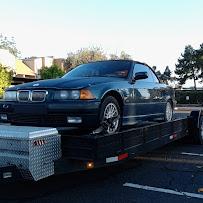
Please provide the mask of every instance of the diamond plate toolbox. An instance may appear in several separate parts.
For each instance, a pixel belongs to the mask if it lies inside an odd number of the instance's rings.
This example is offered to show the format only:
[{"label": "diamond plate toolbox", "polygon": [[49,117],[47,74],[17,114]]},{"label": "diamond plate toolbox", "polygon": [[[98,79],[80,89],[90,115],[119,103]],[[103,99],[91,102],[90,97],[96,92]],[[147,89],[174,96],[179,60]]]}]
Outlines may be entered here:
[{"label": "diamond plate toolbox", "polygon": [[54,161],[61,157],[61,137],[57,130],[54,128],[34,127],[20,126],[0,125],[0,167],[12,166],[13,165],[17,166],[17,167],[21,173],[23,178],[27,179],[31,179],[36,181],[52,175],[54,174]]}]

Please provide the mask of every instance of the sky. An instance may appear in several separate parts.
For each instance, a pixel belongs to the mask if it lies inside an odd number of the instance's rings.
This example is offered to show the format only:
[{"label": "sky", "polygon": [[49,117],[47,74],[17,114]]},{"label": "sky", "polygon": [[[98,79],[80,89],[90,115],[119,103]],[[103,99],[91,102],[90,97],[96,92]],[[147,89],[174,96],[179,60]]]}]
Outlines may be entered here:
[{"label": "sky", "polygon": [[82,48],[96,46],[103,48],[106,54],[114,53],[119,55],[122,50],[131,55],[133,59],[146,63],[152,66],[155,65],[159,70],[163,71],[167,65],[173,70],[178,59],[183,51],[185,46],[191,44],[196,50],[203,41],[203,16],[202,12],[203,4],[203,0],[0,0],[0,33],[8,37],[14,37],[18,48],[21,52],[21,57],[38,56],[45,56],[66,57],[68,52],[74,52]]}]

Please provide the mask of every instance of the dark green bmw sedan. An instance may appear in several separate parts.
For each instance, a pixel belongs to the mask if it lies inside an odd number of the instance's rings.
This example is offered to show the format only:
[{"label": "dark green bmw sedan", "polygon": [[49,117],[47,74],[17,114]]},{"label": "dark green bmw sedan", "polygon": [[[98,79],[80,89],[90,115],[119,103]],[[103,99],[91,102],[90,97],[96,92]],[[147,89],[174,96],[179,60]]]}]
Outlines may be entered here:
[{"label": "dark green bmw sedan", "polygon": [[108,60],[89,63],[80,65],[66,74],[62,78],[56,79],[44,80],[23,84],[7,89],[4,95],[4,99],[0,103],[0,121],[18,125],[45,126],[60,128],[64,128],[73,127],[89,129],[93,130],[99,127],[103,122],[108,121],[107,133],[112,133],[118,131],[122,126],[129,125],[133,125],[139,122],[148,120],[159,119],[170,121],[173,115],[174,99],[174,93],[172,88],[160,82],[155,73],[148,65],[136,61],[128,60]]}]

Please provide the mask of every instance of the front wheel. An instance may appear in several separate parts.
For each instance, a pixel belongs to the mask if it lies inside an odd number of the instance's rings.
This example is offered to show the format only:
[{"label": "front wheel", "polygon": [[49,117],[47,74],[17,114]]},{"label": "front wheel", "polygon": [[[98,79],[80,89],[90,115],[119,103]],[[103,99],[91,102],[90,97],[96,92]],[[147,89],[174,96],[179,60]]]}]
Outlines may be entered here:
[{"label": "front wheel", "polygon": [[171,121],[173,118],[173,110],[171,102],[167,102],[165,109],[165,121]]},{"label": "front wheel", "polygon": [[121,126],[121,112],[120,107],[117,100],[113,97],[111,96],[109,96],[105,98],[101,105],[100,114],[100,122],[102,123],[106,122],[107,124],[107,128],[106,126],[105,132],[109,134],[116,132],[118,132]]}]

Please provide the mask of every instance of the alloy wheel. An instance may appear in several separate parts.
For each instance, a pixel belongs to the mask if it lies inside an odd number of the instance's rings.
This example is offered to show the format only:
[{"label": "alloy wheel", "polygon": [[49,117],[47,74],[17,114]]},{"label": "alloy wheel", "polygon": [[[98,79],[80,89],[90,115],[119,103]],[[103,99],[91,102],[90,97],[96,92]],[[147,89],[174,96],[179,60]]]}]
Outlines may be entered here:
[{"label": "alloy wheel", "polygon": [[103,119],[104,121],[108,119],[111,119],[112,117],[112,122],[110,126],[108,126],[107,131],[106,129],[107,133],[112,133],[116,132],[117,128],[118,130],[120,116],[119,113],[119,111],[117,107],[114,103],[108,103],[106,107],[105,107]]},{"label": "alloy wheel", "polygon": [[167,101],[166,108],[166,115],[165,115],[166,117],[166,121],[171,121],[173,116],[173,110],[171,104],[168,102]]}]

